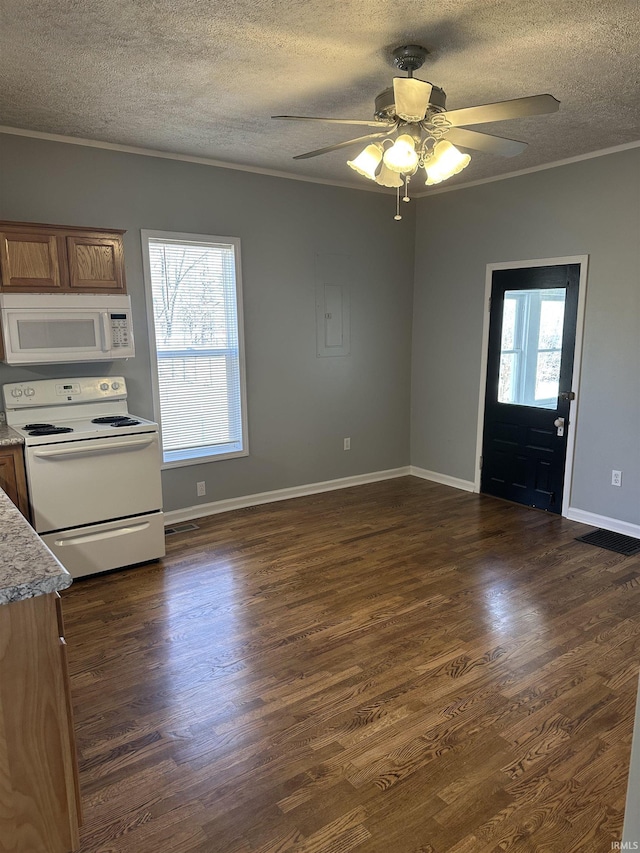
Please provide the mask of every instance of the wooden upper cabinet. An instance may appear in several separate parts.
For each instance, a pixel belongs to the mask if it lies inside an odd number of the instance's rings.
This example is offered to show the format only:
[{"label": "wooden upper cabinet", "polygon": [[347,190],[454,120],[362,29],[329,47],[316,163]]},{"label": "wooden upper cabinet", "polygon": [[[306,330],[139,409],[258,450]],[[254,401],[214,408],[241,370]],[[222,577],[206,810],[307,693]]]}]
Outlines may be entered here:
[{"label": "wooden upper cabinet", "polygon": [[124,292],[124,270],[122,238],[118,236],[111,237],[67,236],[66,240],[69,265],[69,287],[75,291],[111,291]]},{"label": "wooden upper cabinet", "polygon": [[0,222],[0,289],[5,292],[27,293],[76,292],[126,293],[122,231],[75,227],[43,225],[32,223]]},{"label": "wooden upper cabinet", "polygon": [[3,289],[25,291],[60,290],[62,283],[57,235],[38,231],[31,232],[25,231],[15,233],[1,231],[0,260]]}]

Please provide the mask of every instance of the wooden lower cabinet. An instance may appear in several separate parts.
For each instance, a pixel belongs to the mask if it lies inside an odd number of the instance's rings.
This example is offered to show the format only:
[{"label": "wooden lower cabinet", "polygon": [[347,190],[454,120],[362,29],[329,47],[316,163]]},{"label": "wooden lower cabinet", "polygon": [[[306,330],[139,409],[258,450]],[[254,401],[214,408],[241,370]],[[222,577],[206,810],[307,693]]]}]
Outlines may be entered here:
[{"label": "wooden lower cabinet", "polygon": [[79,847],[79,792],[68,677],[57,592],[0,606],[0,851],[14,853],[70,853]]},{"label": "wooden lower cabinet", "polygon": [[23,446],[19,445],[0,446],[0,487],[28,520],[30,520],[30,513],[26,481]]}]

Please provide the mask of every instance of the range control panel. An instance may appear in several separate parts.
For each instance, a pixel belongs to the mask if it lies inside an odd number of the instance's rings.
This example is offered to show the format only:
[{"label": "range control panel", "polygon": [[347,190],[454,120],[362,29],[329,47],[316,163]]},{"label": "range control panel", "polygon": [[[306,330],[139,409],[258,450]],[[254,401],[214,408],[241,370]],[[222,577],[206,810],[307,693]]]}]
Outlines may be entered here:
[{"label": "range control panel", "polygon": [[110,376],[106,377],[85,377],[79,378],[42,380],[5,384],[3,388],[3,396],[6,410],[13,410],[21,408],[49,406],[67,403],[78,403],[108,400],[122,400],[127,398],[126,382],[123,376]]}]

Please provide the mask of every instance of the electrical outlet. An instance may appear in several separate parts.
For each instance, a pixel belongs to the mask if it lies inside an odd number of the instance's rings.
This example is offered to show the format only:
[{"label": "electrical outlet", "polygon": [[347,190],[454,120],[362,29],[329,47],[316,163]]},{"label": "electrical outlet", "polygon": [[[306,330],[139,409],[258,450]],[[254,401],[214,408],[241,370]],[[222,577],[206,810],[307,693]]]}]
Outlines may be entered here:
[{"label": "electrical outlet", "polygon": [[612,470],[611,484],[612,486],[621,487],[622,481],[622,472],[618,470]]},{"label": "electrical outlet", "polygon": [[197,497],[201,497],[206,495],[206,485],[205,481],[200,481],[196,483],[197,491]]},{"label": "electrical outlet", "polygon": [[350,442],[350,437],[346,437],[348,438],[344,438],[344,448],[342,448],[346,451],[350,450],[351,447]]}]

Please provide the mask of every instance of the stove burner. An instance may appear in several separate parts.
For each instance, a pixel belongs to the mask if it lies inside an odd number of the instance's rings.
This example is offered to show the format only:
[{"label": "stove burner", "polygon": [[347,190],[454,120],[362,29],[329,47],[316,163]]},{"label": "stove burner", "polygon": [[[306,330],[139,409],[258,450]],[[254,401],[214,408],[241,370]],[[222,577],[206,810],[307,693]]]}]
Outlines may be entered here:
[{"label": "stove burner", "polygon": [[127,416],[111,415],[113,416],[105,416],[96,418],[92,420],[92,423],[99,424],[108,424],[114,427],[120,427],[131,426],[140,424],[140,421]]},{"label": "stove burner", "polygon": [[68,427],[57,427],[50,425],[33,429],[29,433],[30,436],[41,436],[57,434],[68,433],[73,432],[73,429]]},{"label": "stove burner", "polygon": [[24,425],[23,430],[39,429],[44,429],[53,428],[53,425],[49,423],[33,423]]}]

